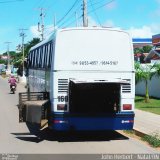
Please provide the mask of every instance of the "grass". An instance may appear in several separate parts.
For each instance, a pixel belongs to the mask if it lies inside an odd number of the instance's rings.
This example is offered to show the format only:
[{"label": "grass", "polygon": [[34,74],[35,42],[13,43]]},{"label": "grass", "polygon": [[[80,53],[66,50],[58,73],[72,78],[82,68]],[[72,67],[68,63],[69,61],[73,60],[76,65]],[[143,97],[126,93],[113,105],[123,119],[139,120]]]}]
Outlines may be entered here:
[{"label": "grass", "polygon": [[138,139],[139,140],[146,142],[146,144],[150,145],[150,146],[158,149],[159,151],[160,149],[160,134],[158,133],[153,133],[149,135],[143,135],[143,136],[136,133],[136,131],[132,130],[123,130],[123,134],[125,134],[127,136]]},{"label": "grass", "polygon": [[133,130],[124,130],[123,129],[124,133],[131,135],[135,134],[135,131]]},{"label": "grass", "polygon": [[149,112],[154,113],[160,115],[160,99],[150,98],[150,99],[148,103],[145,103],[144,97],[140,96],[136,96],[135,99],[135,107],[138,109]]},{"label": "grass", "polygon": [[155,133],[151,135],[144,135],[146,136],[142,137],[142,140],[148,142],[151,146],[156,147],[160,147],[160,137],[158,133]]}]

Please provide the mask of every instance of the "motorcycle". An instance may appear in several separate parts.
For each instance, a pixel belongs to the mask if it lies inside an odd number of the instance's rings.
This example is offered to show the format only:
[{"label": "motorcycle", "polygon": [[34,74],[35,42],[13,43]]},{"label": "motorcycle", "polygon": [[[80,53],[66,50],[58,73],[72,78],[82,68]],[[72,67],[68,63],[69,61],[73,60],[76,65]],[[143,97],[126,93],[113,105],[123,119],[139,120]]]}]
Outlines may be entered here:
[{"label": "motorcycle", "polygon": [[15,93],[16,87],[17,86],[13,85],[11,87],[11,91],[14,95]]}]

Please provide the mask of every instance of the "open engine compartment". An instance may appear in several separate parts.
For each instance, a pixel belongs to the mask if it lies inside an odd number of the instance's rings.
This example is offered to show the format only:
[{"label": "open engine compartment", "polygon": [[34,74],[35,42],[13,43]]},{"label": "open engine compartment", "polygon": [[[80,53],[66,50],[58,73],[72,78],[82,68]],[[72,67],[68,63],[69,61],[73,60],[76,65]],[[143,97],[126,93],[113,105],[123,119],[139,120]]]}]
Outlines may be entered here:
[{"label": "open engine compartment", "polygon": [[102,83],[98,82],[94,83],[75,83],[71,81],[70,80],[69,87],[69,104],[70,108],[69,109],[71,113],[85,113],[89,114],[104,113],[115,113],[119,111],[120,105],[120,86],[122,86],[118,83],[110,82]]}]

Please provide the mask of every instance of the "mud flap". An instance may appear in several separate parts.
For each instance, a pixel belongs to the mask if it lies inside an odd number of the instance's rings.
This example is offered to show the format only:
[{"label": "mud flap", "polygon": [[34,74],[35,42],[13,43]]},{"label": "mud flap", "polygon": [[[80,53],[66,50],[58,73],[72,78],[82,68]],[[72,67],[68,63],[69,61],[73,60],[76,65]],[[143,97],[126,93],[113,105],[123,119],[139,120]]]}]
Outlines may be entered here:
[{"label": "mud flap", "polygon": [[49,104],[49,100],[38,100],[34,101],[25,101],[24,104],[23,102],[19,108],[19,122],[27,122],[35,124],[37,124],[41,127],[40,128],[45,126],[48,122],[48,114]]}]

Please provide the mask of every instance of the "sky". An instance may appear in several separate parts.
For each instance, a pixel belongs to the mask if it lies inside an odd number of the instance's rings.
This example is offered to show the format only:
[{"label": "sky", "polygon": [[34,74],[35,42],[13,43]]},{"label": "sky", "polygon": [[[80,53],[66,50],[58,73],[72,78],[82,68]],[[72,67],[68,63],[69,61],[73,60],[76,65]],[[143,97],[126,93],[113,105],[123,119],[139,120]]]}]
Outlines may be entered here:
[{"label": "sky", "polygon": [[[21,29],[25,29],[24,32],[25,33],[24,44],[30,41],[36,37],[40,37],[41,32],[38,32],[38,21],[41,25],[41,8],[43,8],[44,18],[43,17],[44,29],[44,38],[47,38],[55,29],[69,27],[82,26],[82,6],[83,0],[0,0],[0,54],[1,54],[7,51],[8,43],[9,41],[9,50],[16,50],[16,46],[22,43],[22,37],[20,37]],[[133,38],[150,38],[154,35],[160,33],[160,0],[87,0],[88,22],[90,26],[95,26],[114,27],[122,29],[130,32]],[[55,21],[55,27],[53,26]]]}]

